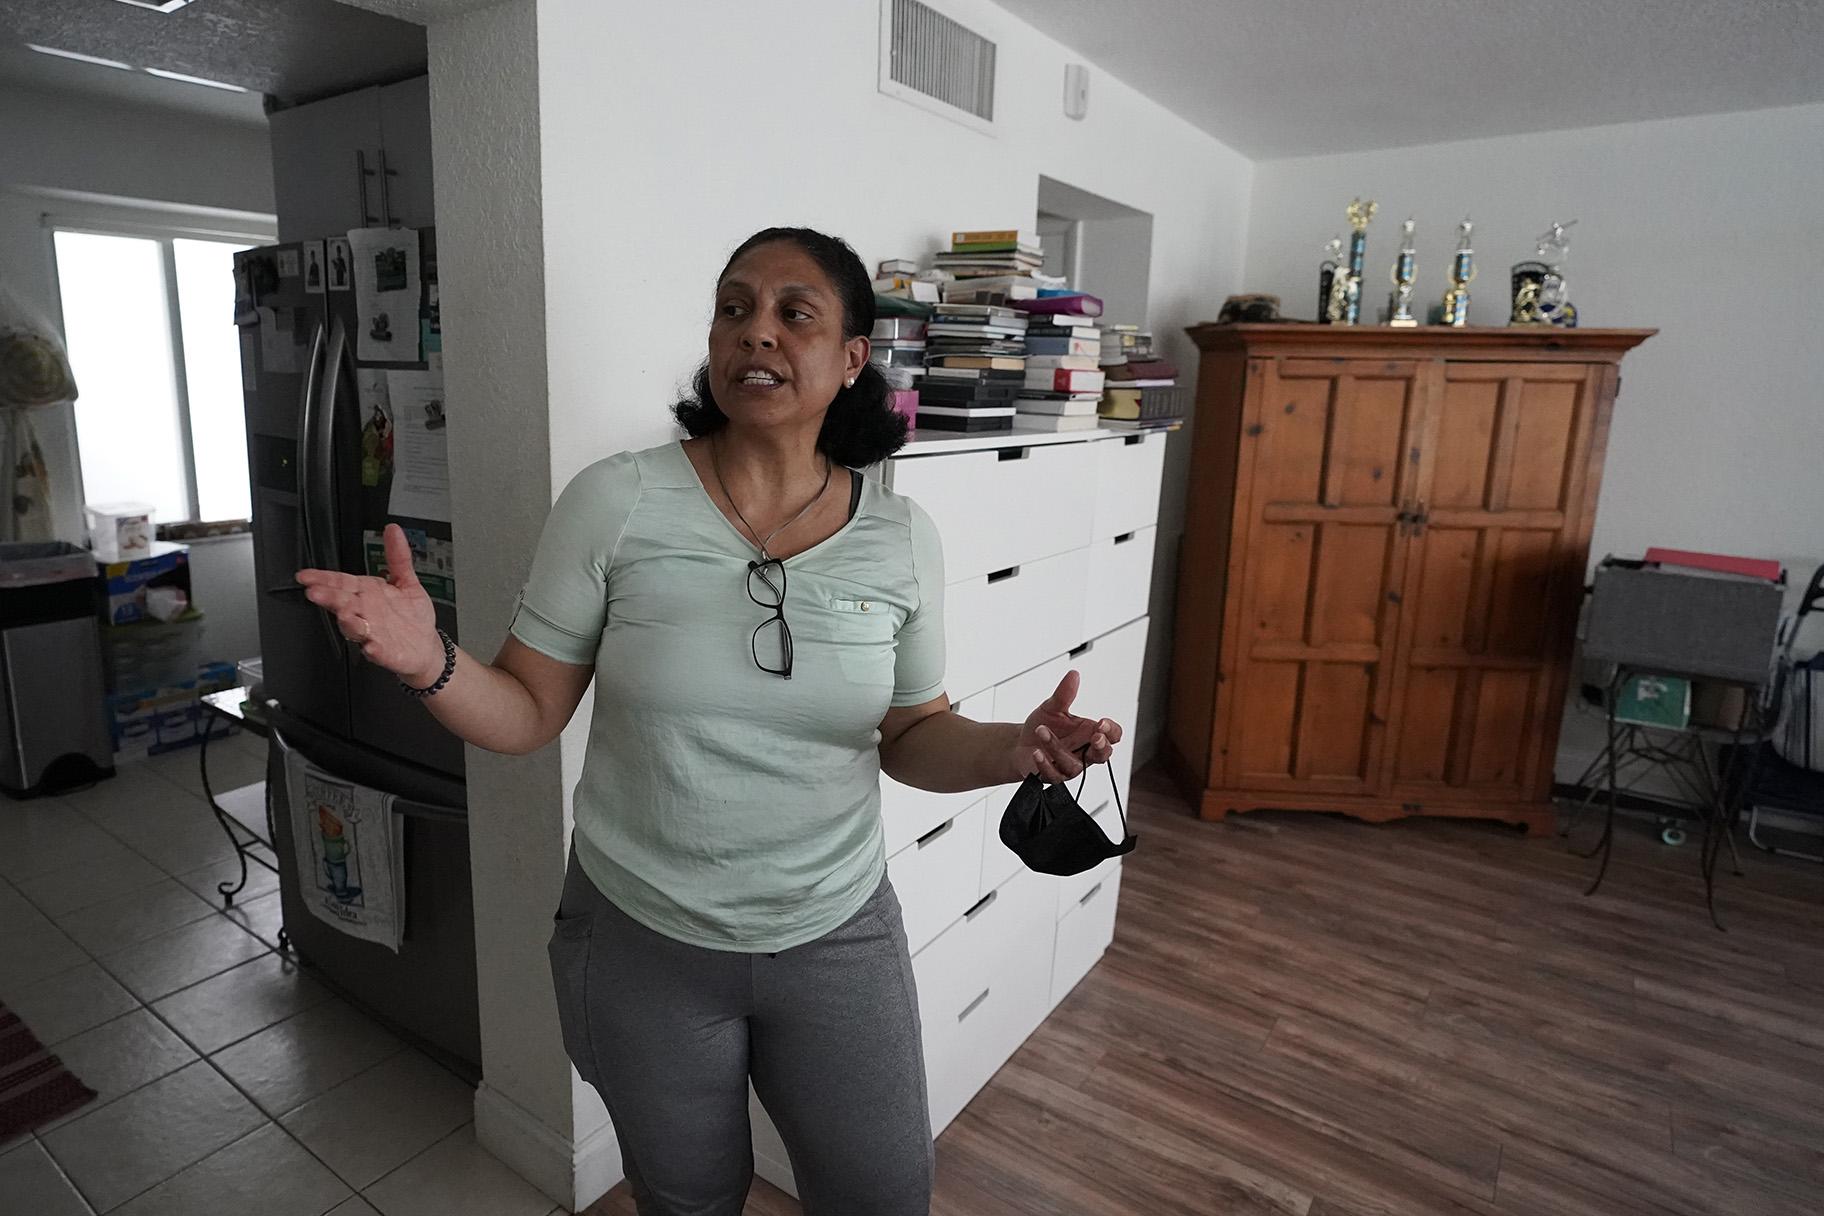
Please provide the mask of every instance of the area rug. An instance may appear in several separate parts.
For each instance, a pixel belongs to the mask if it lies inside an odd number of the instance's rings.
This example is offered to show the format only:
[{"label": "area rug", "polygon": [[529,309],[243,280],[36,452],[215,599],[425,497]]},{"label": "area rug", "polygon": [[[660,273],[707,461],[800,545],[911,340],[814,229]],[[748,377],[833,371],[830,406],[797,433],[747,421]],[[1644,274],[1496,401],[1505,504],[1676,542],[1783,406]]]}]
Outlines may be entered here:
[{"label": "area rug", "polygon": [[73,1111],[96,1097],[96,1092],[85,1085],[64,1067],[58,1057],[47,1051],[15,1013],[0,1003],[0,1143]]}]

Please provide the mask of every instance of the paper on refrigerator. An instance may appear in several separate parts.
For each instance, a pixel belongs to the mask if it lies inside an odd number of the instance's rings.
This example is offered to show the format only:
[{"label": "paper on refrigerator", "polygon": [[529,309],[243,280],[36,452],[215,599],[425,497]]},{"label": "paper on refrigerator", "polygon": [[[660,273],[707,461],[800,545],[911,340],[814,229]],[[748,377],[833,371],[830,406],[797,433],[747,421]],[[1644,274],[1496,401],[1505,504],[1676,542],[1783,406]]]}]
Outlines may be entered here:
[{"label": "paper on refrigerator", "polygon": [[393,467],[388,514],[407,518],[447,522],[451,517],[447,436],[442,376],[437,372],[425,370],[387,371],[387,392],[393,421]]},{"label": "paper on refrigerator", "polygon": [[348,240],[353,265],[357,326],[357,362],[419,362],[421,292],[418,231],[411,229],[363,228],[349,231]]},{"label": "paper on refrigerator", "polygon": [[398,953],[404,925],[403,820],[394,807],[396,797],[326,773],[307,762],[300,753],[286,748],[285,759],[290,822],[302,900],[314,916],[352,936],[378,943]]}]

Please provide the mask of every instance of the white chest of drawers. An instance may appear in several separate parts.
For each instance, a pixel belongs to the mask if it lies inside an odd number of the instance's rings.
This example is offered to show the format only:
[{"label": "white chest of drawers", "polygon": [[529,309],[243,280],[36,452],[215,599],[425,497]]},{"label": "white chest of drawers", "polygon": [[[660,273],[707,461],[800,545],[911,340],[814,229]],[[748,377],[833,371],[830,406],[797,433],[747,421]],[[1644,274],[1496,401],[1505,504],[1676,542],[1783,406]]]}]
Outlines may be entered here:
[{"label": "white chest of drawers", "polygon": [[[918,502],[938,526],[945,547],[947,691],[958,713],[982,721],[1022,721],[1074,666],[1082,676],[1077,711],[1119,720],[1133,738],[1149,618],[1147,613],[1166,434],[918,437],[880,470],[888,486]],[[1015,786],[937,795],[882,778],[882,808],[889,872],[904,911],[919,996],[933,1135],[945,1127],[1093,966],[1112,939],[1120,886],[1120,858],[1066,880],[1032,873],[999,841],[999,821]],[[756,1099],[752,1103],[756,1172],[796,1195],[784,1146]],[[1108,774],[1095,770],[1080,799],[1113,840],[1121,836]],[[1121,746],[1111,768],[1125,799],[1132,751]]]}]

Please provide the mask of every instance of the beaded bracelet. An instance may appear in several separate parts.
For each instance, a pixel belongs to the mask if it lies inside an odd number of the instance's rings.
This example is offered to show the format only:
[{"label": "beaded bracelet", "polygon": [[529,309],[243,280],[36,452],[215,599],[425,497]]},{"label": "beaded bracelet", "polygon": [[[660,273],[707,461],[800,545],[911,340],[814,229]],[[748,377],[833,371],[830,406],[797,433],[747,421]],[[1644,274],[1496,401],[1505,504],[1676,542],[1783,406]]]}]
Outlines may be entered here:
[{"label": "beaded bracelet", "polygon": [[445,660],[441,674],[435,682],[427,687],[417,688],[399,680],[400,686],[408,696],[422,699],[433,695],[443,689],[453,675],[456,665],[456,648],[454,642],[441,628],[437,632],[444,648]]}]

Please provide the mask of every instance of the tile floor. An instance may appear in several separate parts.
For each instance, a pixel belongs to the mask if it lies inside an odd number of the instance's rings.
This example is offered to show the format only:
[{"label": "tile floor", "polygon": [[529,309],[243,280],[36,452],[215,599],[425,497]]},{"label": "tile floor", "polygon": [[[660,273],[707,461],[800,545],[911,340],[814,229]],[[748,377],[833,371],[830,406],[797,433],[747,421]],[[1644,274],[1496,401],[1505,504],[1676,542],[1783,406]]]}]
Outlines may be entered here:
[{"label": "tile floor", "polygon": [[[50,1216],[184,1216],[205,1211],[225,1216],[545,1216],[563,1211],[474,1143],[470,1087],[329,991],[276,943],[280,920],[276,876],[255,865],[233,910],[223,913],[214,885],[240,873],[231,848],[203,798],[194,749],[122,766],[115,779],[63,798],[0,802],[0,997],[99,1097],[73,1114],[0,1145],[0,1212]],[[241,735],[211,745],[210,776],[219,791],[263,778],[263,740]]]}]

